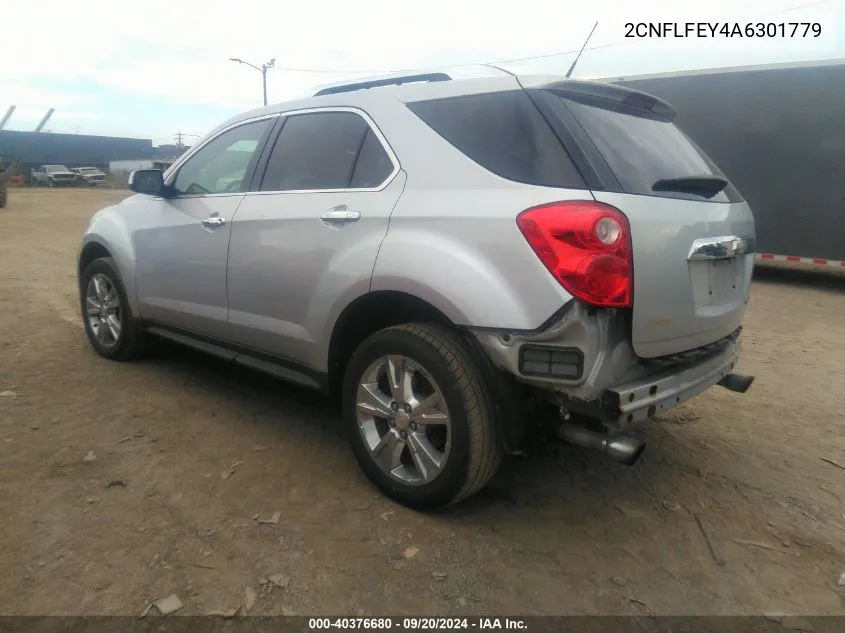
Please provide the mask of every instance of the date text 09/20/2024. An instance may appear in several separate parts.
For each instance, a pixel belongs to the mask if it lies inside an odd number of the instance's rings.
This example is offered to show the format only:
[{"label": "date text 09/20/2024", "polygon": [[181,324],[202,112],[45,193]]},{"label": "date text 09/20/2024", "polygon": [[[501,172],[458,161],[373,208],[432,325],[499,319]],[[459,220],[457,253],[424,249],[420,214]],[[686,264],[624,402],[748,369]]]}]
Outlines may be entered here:
[{"label": "date text 09/20/2024", "polygon": [[413,631],[479,630],[528,630],[524,620],[516,618],[482,617],[467,618],[459,617],[455,618],[427,617],[419,618],[406,617],[401,619],[388,617],[376,618],[310,618],[308,623],[309,631],[338,629]]}]

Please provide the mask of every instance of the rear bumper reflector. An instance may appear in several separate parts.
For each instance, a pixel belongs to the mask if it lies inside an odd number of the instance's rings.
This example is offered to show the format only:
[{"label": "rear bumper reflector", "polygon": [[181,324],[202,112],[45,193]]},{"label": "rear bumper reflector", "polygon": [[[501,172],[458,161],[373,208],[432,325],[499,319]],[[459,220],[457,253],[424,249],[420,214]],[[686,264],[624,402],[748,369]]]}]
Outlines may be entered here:
[{"label": "rear bumper reflector", "polygon": [[534,345],[524,345],[520,348],[519,357],[519,370],[522,375],[573,380],[582,377],[584,361],[583,355],[579,349]]}]

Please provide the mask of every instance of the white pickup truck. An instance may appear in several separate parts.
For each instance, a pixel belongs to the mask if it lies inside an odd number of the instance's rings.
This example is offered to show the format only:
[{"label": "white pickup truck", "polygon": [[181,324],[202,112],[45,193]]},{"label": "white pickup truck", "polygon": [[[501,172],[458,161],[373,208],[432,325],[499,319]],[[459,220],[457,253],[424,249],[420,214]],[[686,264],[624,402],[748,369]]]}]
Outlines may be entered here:
[{"label": "white pickup truck", "polygon": [[94,187],[103,184],[106,179],[106,174],[96,167],[81,167],[77,168],[71,168],[71,170],[77,177],[77,184],[86,184],[89,186]]},{"label": "white pickup truck", "polygon": [[75,186],[77,183],[77,176],[63,165],[45,165],[32,170],[31,175],[31,181],[34,186]]}]

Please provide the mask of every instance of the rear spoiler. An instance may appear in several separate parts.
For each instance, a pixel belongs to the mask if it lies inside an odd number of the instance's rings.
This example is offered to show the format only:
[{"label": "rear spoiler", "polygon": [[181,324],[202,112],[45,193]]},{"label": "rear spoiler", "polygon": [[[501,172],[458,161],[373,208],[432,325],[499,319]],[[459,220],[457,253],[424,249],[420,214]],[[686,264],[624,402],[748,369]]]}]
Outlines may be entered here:
[{"label": "rear spoiler", "polygon": [[545,84],[525,87],[544,89],[553,91],[563,96],[569,96],[575,99],[579,99],[610,101],[622,105],[652,113],[668,120],[674,120],[677,114],[673,107],[665,101],[653,95],[647,93],[616,85],[604,83],[575,80],[565,80]]}]

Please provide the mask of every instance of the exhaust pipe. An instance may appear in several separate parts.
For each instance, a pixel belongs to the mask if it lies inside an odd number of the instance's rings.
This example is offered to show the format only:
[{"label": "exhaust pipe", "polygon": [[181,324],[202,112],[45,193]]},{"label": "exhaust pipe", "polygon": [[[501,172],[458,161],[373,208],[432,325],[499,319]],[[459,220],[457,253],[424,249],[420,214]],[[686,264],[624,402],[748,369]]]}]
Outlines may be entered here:
[{"label": "exhaust pipe", "polygon": [[754,380],[753,376],[737,373],[731,373],[724,376],[717,384],[731,391],[739,393],[745,393],[750,387]]},{"label": "exhaust pipe", "polygon": [[575,445],[600,451],[606,454],[615,461],[628,465],[632,465],[638,461],[645,449],[646,445],[644,441],[627,435],[606,436],[577,425],[569,423],[564,423],[557,428],[558,436],[563,440]]}]

